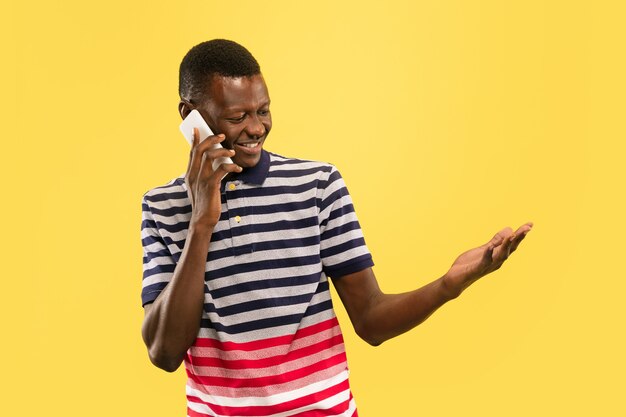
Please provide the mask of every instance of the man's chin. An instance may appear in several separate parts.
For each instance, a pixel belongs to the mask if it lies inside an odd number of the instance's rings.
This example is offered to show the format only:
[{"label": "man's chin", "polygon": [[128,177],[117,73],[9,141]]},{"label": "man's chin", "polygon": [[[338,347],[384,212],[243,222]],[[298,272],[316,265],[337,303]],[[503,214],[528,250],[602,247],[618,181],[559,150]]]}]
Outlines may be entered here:
[{"label": "man's chin", "polygon": [[251,168],[257,165],[260,159],[260,153],[256,155],[241,155],[243,156],[237,155],[234,159],[233,157],[233,162],[238,165],[245,169],[247,168]]},{"label": "man's chin", "polygon": [[259,143],[257,147],[253,148],[248,148],[235,144],[234,147],[236,153],[234,159],[233,157],[233,162],[243,168],[251,168],[257,165],[260,159],[263,150],[264,140]]}]

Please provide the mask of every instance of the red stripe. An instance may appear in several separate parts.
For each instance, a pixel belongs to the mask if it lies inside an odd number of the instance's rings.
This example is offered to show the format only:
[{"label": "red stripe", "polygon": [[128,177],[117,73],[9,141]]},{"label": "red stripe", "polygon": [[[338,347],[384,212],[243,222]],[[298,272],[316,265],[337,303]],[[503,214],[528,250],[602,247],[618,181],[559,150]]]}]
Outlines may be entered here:
[{"label": "red stripe", "polygon": [[[327,389],[285,402],[272,405],[239,407],[223,406],[205,403],[197,397],[187,396],[188,401],[198,403],[205,404],[212,412],[223,415],[257,416],[268,415],[284,412],[315,404],[328,398],[345,391],[349,390],[349,384],[347,379],[340,383]],[[349,406],[349,402],[351,397],[351,393],[349,399],[327,410],[310,410],[296,415],[317,416],[329,415],[330,410],[337,410],[334,414],[338,412],[345,411]],[[316,411],[324,413],[319,415]]]},{"label": "red stripe", "polygon": [[258,378],[248,378],[244,379],[238,378],[226,378],[211,376],[201,376],[193,374],[189,369],[186,369],[189,378],[202,385],[209,386],[223,386],[232,388],[249,387],[261,387],[283,383],[296,380],[346,361],[345,351],[327,359],[299,369],[276,375]]},{"label": "red stripe", "polygon": [[283,345],[289,345],[295,340],[318,333],[322,331],[330,329],[338,325],[337,317],[300,329],[293,335],[288,335],[265,339],[241,343],[231,342],[222,342],[218,340],[209,338],[197,338],[192,347],[210,347],[222,350],[237,350],[250,351]]},{"label": "red stripe", "polygon": [[343,343],[343,336],[340,334],[326,340],[298,349],[289,352],[285,355],[280,355],[254,360],[224,360],[220,358],[212,357],[199,357],[191,356],[190,361],[193,366],[209,366],[235,370],[238,369],[252,369],[265,368],[280,365],[295,360],[322,352],[342,343]]},{"label": "red stripe", "polygon": [[187,410],[187,416],[190,417],[204,417],[211,416],[208,414],[200,413],[193,410],[188,407]]},{"label": "red stripe", "polygon": [[278,384],[260,388],[254,387],[246,387],[232,388],[220,386],[215,386],[207,387],[189,378],[187,380],[187,384],[190,388],[213,395],[233,398],[246,397],[265,397],[280,394],[302,388],[314,383],[332,378],[340,374],[346,370],[346,363],[342,362],[332,367],[311,374],[303,378]]}]

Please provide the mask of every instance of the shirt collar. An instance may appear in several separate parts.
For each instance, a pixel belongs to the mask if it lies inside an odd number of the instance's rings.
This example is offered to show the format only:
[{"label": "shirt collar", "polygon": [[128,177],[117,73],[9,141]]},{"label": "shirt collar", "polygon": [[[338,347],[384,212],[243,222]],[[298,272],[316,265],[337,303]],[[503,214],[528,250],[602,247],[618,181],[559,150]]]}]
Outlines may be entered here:
[{"label": "shirt collar", "polygon": [[262,185],[268,175],[270,164],[270,154],[262,148],[259,162],[253,167],[245,169],[240,173],[233,176],[229,181],[234,181],[236,180],[257,185]]}]

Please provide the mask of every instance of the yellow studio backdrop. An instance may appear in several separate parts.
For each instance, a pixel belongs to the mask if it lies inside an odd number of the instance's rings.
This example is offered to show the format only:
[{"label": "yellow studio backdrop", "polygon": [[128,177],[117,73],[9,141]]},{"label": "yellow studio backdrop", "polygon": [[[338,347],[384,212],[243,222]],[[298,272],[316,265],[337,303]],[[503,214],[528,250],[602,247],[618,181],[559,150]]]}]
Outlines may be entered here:
[{"label": "yellow studio backdrop", "polygon": [[141,339],[141,288],[140,201],[144,192],[184,172],[189,151],[178,130],[177,75],[179,62],[190,47],[209,38],[230,38],[247,46],[259,61],[271,92],[274,125],[265,148],[284,155],[333,162],[344,175],[376,264],[375,272],[385,292],[411,290],[441,276],[460,252],[485,242],[500,228],[534,220],[535,228],[503,268],[475,285],[412,332],[373,349],[355,336],[341,304],[334,300],[345,333],[353,390],[361,416],[623,416],[626,363],[623,248],[626,67],[623,2],[598,1],[445,1],[330,2],[268,2],[28,1],[4,5],[0,25],[2,48],[2,243],[2,394],[1,416],[181,416],[185,414],[184,371],[168,374],[151,366]]}]

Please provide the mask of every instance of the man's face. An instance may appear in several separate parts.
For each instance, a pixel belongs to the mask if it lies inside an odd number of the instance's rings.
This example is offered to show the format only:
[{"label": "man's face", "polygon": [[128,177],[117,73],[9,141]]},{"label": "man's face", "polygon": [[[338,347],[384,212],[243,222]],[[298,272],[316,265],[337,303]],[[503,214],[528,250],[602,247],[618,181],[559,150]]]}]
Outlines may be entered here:
[{"label": "man's face", "polygon": [[223,133],[226,137],[222,144],[224,148],[236,150],[232,161],[243,168],[253,167],[258,163],[264,142],[272,126],[269,95],[262,75],[258,74],[250,77],[243,77],[235,78],[219,76],[213,76],[206,93],[209,97],[198,109],[215,134]]}]

